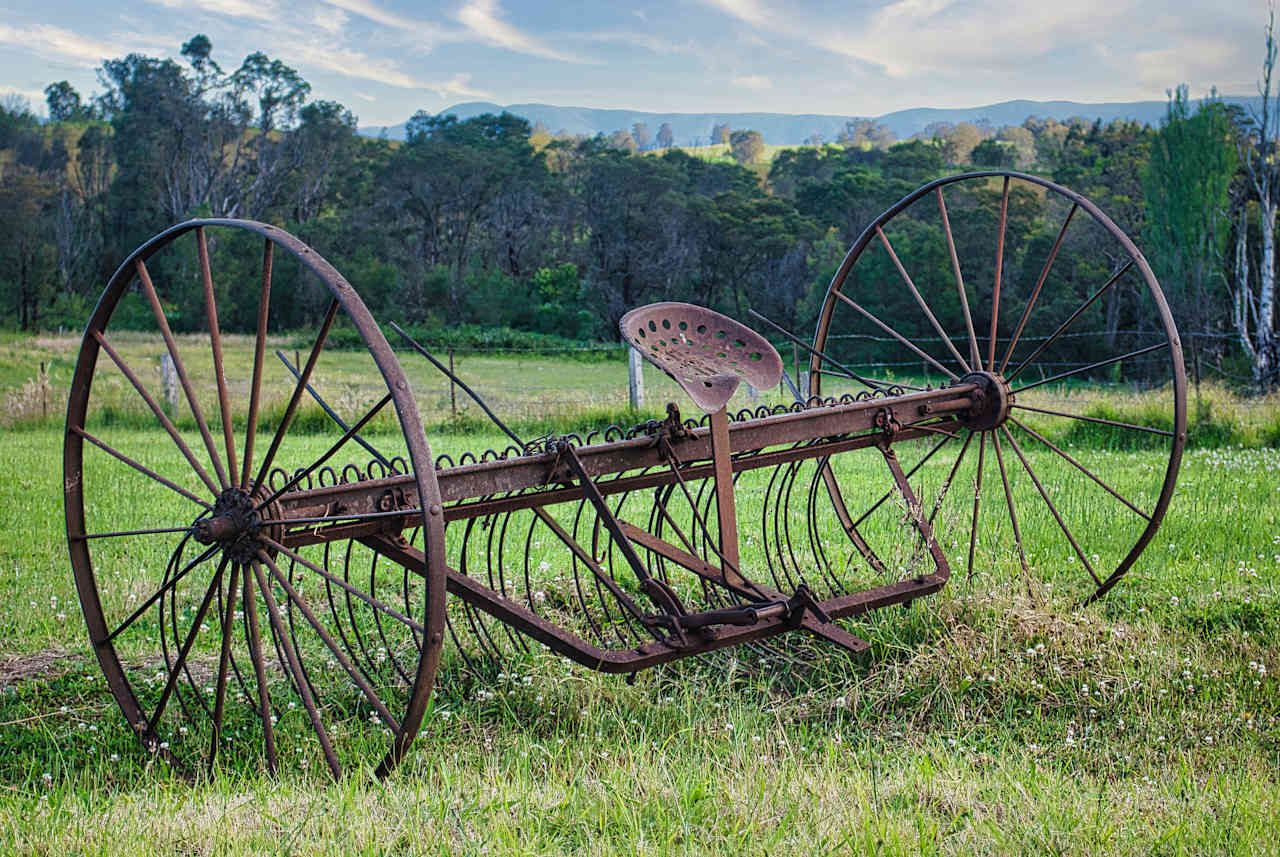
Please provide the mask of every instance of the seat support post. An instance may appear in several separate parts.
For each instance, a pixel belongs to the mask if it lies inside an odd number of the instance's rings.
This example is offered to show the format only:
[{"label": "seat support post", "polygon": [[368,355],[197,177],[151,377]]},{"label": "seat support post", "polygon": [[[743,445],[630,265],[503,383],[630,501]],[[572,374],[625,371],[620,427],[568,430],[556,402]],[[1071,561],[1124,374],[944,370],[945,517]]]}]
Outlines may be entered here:
[{"label": "seat support post", "polygon": [[734,494],[734,481],[727,411],[724,406],[710,415],[710,429],[721,556],[724,560],[725,573],[731,586],[741,586],[745,582],[735,570],[739,567],[739,541]]}]

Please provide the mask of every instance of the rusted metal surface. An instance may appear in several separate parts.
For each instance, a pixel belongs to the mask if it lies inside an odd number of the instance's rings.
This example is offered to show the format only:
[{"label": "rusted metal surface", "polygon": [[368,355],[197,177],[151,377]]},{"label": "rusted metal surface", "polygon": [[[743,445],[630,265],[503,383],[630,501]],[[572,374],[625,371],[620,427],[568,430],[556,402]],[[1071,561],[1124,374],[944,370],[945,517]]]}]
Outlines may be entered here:
[{"label": "rusted metal surface", "polygon": [[671,377],[705,413],[711,414],[723,409],[741,382],[745,381],[758,389],[768,389],[778,385],[782,371],[781,359],[769,341],[753,330],[721,314],[699,306],[678,302],[660,302],[631,310],[618,322],[622,335],[651,362]]},{"label": "rusted metal surface", "polygon": [[[710,309],[669,302],[632,310],[621,321],[622,335],[679,384],[705,416],[685,420],[672,402],[663,421],[526,443],[493,416],[515,445],[433,462],[401,363],[351,286],[315,252],[279,229],[245,221],[195,220],[162,233],[130,256],[111,280],[86,331],[72,388],[64,453],[67,532],[76,582],[94,648],[112,693],[146,748],[182,771],[215,770],[221,747],[248,731],[272,772],[286,761],[312,759],[336,776],[367,761],[353,758],[372,736],[384,743],[373,772],[383,777],[404,757],[425,716],[447,637],[456,650],[453,669],[476,676],[538,644],[591,669],[623,674],[740,645],[793,660],[784,637],[795,630],[854,654],[871,648],[841,621],[931,595],[945,586],[957,561],[970,573],[990,557],[977,549],[983,517],[1008,508],[998,531],[1030,574],[1021,522],[1039,508],[1087,575],[1084,602],[1100,597],[1131,567],[1166,511],[1185,438],[1185,392],[1178,341],[1158,286],[1137,249],[1091,203],[1051,183],[1011,172],[942,179],[913,193],[870,225],[833,278],[809,352],[810,400],[730,414],[725,405],[743,381],[761,390],[777,386],[783,364],[760,334]],[[1172,432],[1026,404],[1024,391],[1166,349],[1171,353],[1167,382]],[[1044,371],[1053,343],[1125,275],[1138,278],[1156,307],[1164,340],[1070,369]],[[243,441],[234,429],[228,351],[217,312],[217,242],[232,233],[262,239],[257,334],[245,348],[253,366]],[[1152,505],[1128,499],[1077,449],[1073,455],[1018,417],[1079,420],[1169,444],[1169,462]],[[1071,206],[1021,313],[1000,312],[1009,197],[1027,183]],[[968,343],[953,342],[911,262],[893,248],[893,222],[920,202],[941,216]],[[269,440],[258,437],[271,367],[265,361],[273,277],[310,283],[317,332],[304,359],[280,356],[289,393]],[[1055,258],[1074,220],[1087,220],[1115,240],[1121,262],[1111,279],[1065,318],[1040,322]],[[1038,473],[1032,448],[1063,460],[1100,499],[1136,516],[1141,532],[1114,565],[1098,561],[1094,532],[1081,532]],[[993,281],[980,294],[965,282],[943,190],[955,182],[995,182],[1000,202]],[[111,345],[110,317],[131,294],[149,311],[188,401],[182,416],[165,411],[146,378]],[[96,423],[95,375],[118,371],[188,470],[146,461]],[[148,263],[160,272],[191,267],[203,298],[213,377],[194,376],[183,361]],[[339,323],[355,328],[384,391],[355,409],[324,400],[328,333]],[[867,248],[883,249],[917,318],[879,319],[852,288]],[[925,379],[874,378],[840,351],[839,340],[853,324],[918,360]],[[164,519],[101,517],[120,489],[85,469],[85,441],[95,456],[174,504]],[[100,570],[159,543],[169,558],[141,598],[123,605],[99,591]],[[293,426],[309,396],[334,423],[330,442],[299,438]],[[152,676],[125,666],[116,646],[154,649]],[[835,377],[855,391],[822,398],[822,383]],[[409,356],[437,360],[399,330]],[[1001,488],[981,504],[985,471]],[[1001,357],[996,346],[1006,324],[1013,329]],[[989,318],[972,318],[990,294]],[[1031,367],[1040,379],[1015,381]]]}]

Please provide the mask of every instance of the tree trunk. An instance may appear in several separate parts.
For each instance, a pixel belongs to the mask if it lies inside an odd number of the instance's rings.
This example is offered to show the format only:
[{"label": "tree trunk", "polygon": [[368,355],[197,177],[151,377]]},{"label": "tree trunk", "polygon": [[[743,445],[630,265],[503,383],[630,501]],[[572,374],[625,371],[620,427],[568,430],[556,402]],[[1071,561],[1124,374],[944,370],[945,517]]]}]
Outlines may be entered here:
[{"label": "tree trunk", "polygon": [[1259,310],[1256,333],[1255,381],[1262,388],[1272,386],[1276,370],[1275,291],[1275,229],[1276,203],[1267,196],[1260,200],[1261,261],[1259,271],[1260,288],[1259,293]]},{"label": "tree trunk", "polygon": [[1241,207],[1239,223],[1237,229],[1235,268],[1235,283],[1233,307],[1233,319],[1242,347],[1251,360],[1255,360],[1255,354],[1249,331],[1249,316],[1248,309],[1251,295],[1249,277],[1248,230],[1248,205],[1247,199]]}]

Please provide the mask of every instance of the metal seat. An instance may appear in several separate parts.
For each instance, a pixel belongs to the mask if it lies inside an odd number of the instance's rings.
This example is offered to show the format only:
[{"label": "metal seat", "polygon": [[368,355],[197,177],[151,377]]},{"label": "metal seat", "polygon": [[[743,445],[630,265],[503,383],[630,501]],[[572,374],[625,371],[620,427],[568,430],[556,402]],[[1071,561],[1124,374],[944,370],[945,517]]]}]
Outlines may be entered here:
[{"label": "metal seat", "polygon": [[706,308],[682,302],[660,302],[633,309],[618,322],[622,335],[652,363],[674,380],[692,399],[699,408],[708,414],[720,411],[743,381],[758,389],[768,389],[778,384],[783,370],[781,358],[771,344],[760,334],[727,316]]}]

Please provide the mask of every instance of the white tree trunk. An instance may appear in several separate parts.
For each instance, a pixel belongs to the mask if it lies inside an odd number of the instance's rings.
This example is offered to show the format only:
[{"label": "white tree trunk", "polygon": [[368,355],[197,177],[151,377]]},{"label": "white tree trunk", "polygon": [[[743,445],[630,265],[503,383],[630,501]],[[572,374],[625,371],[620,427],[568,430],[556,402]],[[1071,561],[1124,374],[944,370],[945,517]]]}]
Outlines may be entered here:
[{"label": "white tree trunk", "polygon": [[1252,361],[1256,360],[1249,327],[1249,308],[1251,301],[1249,274],[1248,233],[1248,206],[1247,200],[1241,207],[1239,223],[1237,229],[1235,268],[1235,285],[1233,297],[1233,320],[1242,348]]},{"label": "white tree trunk", "polygon": [[1269,193],[1260,200],[1261,259],[1259,273],[1260,286],[1258,308],[1259,312],[1256,324],[1255,379],[1260,386],[1271,386],[1276,368],[1275,292],[1275,232],[1276,204]]}]

